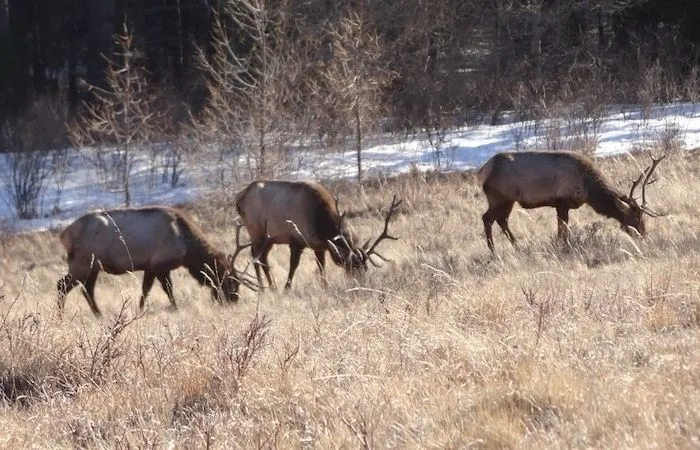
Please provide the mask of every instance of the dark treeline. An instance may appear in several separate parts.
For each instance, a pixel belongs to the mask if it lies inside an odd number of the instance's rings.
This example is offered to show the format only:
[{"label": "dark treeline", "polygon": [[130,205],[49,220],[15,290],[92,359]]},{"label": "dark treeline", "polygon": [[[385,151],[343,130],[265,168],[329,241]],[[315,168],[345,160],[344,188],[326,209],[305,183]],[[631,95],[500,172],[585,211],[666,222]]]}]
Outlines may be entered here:
[{"label": "dark treeline", "polygon": [[137,45],[149,62],[149,68],[155,82],[171,84],[184,92],[183,84],[192,66],[194,46],[205,43],[210,32],[210,5],[203,0],[3,0],[4,7],[0,9],[0,50],[4,62],[1,66],[0,81],[2,88],[2,117],[14,113],[23,108],[32,100],[42,96],[63,94],[72,110],[79,104],[80,96],[78,79],[83,78],[91,84],[100,85],[104,76],[105,62],[102,55],[111,55],[115,33],[120,31],[125,20],[138,38]]},{"label": "dark treeline", "polygon": [[[264,28],[257,35],[236,20],[223,21],[228,45],[243,59],[260,50],[261,34],[275,36],[264,49],[297,66],[296,76],[291,80],[297,92],[274,97],[280,108],[318,110],[311,115],[317,122],[338,120],[347,104],[324,100],[343,85],[332,80],[351,79],[346,67],[355,68],[354,75],[376,81],[375,90],[362,91],[377,102],[375,110],[395,128],[435,127],[442,121],[464,120],[472,115],[496,119],[501,111],[512,110],[531,115],[558,102],[649,102],[691,99],[697,92],[700,33],[700,3],[696,0],[436,0],[371,1],[365,0],[254,0],[258,20],[264,16]],[[97,86],[104,84],[105,56],[113,53],[114,36],[126,22],[149,72],[149,82],[199,115],[212,92],[202,71],[198,48],[210,55],[215,53],[213,26],[225,5],[252,1],[248,0],[3,0],[0,12],[0,121],[11,121],[34,103],[48,99],[66,110],[68,117],[76,112],[86,97],[80,79]],[[239,82],[277,74],[268,70],[271,55],[266,52]],[[344,58],[343,69],[322,73],[336,58]],[[352,108],[359,124],[361,110],[355,103]]]}]

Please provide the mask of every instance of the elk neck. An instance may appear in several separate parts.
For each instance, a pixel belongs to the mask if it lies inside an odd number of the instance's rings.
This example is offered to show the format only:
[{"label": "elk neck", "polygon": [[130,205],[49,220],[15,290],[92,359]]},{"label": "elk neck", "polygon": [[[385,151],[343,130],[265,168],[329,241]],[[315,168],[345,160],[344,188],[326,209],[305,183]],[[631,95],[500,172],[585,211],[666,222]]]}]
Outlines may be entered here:
[{"label": "elk neck", "polygon": [[614,219],[623,224],[627,221],[625,211],[621,210],[618,205],[618,200],[628,201],[624,195],[616,189],[611,186],[609,182],[596,174],[589,174],[586,183],[586,187],[588,198],[587,203],[598,213],[604,216]]}]

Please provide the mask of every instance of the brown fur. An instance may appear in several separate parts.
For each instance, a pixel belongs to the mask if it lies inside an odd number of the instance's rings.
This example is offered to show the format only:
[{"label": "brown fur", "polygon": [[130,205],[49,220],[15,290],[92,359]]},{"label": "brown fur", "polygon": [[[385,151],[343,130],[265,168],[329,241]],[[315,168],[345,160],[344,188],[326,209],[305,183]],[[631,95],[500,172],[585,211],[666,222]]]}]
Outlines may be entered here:
[{"label": "brown fur", "polygon": [[[286,288],[291,287],[293,276],[304,248],[311,248],[315,253],[320,272],[323,274],[325,266],[325,251],[329,250],[334,263],[345,268],[349,273],[365,267],[363,253],[356,249],[353,236],[349,232],[342,221],[333,195],[322,185],[309,181],[296,182],[275,180],[262,180],[253,182],[236,195],[236,208],[251,238],[253,255],[260,263],[255,265],[258,282],[262,285],[261,264],[269,284],[275,286],[268,269],[267,257],[273,244],[285,244],[290,246],[290,268]],[[350,248],[343,243],[344,238]]]},{"label": "brown fur", "polygon": [[491,229],[493,222],[497,222],[514,246],[517,242],[508,225],[508,219],[514,203],[518,203],[524,208],[535,208],[547,206],[556,208],[559,226],[558,236],[568,238],[568,217],[570,209],[576,209],[587,203],[599,214],[616,219],[627,232],[631,227],[641,234],[645,233],[642,210],[636,203],[614,187],[596,167],[591,159],[583,155],[571,152],[505,152],[494,155],[479,169],[478,174],[488,201],[489,208],[483,216],[483,220],[488,247],[493,253],[494,249]]},{"label": "brown fur", "polygon": [[142,307],[155,279],[159,279],[174,308],[176,304],[172,292],[171,271],[183,265],[200,284],[209,284],[214,295],[218,295],[221,284],[226,298],[233,301],[238,299],[238,285],[233,268],[223,253],[217,250],[208,242],[200,228],[182,212],[169,207],[155,206],[140,208],[122,208],[89,213],[77,219],[62,232],[60,239],[68,253],[69,270],[67,275],[58,282],[59,304],[61,308],[68,292],[79,283],[85,287],[84,294],[94,314],[100,315],[94,296],[94,286],[100,270],[112,274],[121,274],[131,271],[144,270],[144,276],[140,306]]}]

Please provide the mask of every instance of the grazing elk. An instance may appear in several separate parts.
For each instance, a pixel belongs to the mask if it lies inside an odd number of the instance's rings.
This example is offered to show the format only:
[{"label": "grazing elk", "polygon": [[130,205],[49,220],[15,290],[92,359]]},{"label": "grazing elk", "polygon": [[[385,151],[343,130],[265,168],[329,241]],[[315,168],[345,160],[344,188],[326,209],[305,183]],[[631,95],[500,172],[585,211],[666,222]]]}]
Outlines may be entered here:
[{"label": "grazing elk", "polygon": [[346,212],[339,213],[337,201],[327,189],[317,183],[308,181],[298,182],[272,180],[253,182],[236,195],[236,208],[251,238],[253,256],[260,263],[255,265],[258,284],[262,286],[261,265],[269,284],[273,289],[275,285],[269,271],[268,256],[273,244],[288,244],[290,248],[290,264],[288,277],[285,288],[289,290],[303,250],[308,247],[314,250],[319,271],[325,284],[325,251],[329,250],[333,262],[342,267],[350,274],[366,269],[368,260],[374,265],[379,266],[371,257],[376,256],[382,260],[387,261],[376,249],[379,243],[385,239],[396,240],[397,238],[388,234],[389,221],[401,203],[394,197],[386,216],[383,231],[370,247],[369,240],[361,247],[357,247],[355,238],[349,232],[344,220]]},{"label": "grazing elk", "polygon": [[[649,180],[656,167],[665,157],[652,158],[652,164],[642,172],[627,195],[618,191],[594,165],[592,160],[580,154],[562,151],[554,152],[535,151],[531,152],[505,152],[494,155],[477,171],[488,202],[488,211],[482,216],[488,248],[494,253],[492,226],[495,220],[515,247],[516,240],[507,222],[515,201],[527,209],[547,206],[556,207],[558,221],[558,237],[568,239],[568,225],[569,211],[588,203],[598,214],[613,218],[620,222],[623,229],[629,233],[634,229],[641,235],[645,235],[644,213],[656,218],[661,215],[646,207],[646,186],[657,180]],[[642,202],[640,206],[634,198],[634,191],[642,183]]]},{"label": "grazing elk", "polygon": [[237,301],[239,285],[243,281],[235,270],[234,263],[237,256],[244,247],[239,244],[240,226],[236,231],[236,252],[229,257],[218,251],[207,241],[199,227],[179,211],[168,207],[150,207],[117,209],[88,213],[75,220],[62,232],[60,239],[68,254],[69,273],[57,282],[59,310],[62,310],[67,293],[81,282],[84,288],[83,293],[93,313],[100,317],[100,311],[95,302],[94,290],[99,271],[117,275],[132,271],[144,270],[140,308],[144,306],[146,297],[151,289],[155,279],[159,280],[173,307],[177,308],[173,295],[170,271],[182,266],[186,267],[194,278],[201,284],[208,284],[214,296],[220,296],[229,301]]}]

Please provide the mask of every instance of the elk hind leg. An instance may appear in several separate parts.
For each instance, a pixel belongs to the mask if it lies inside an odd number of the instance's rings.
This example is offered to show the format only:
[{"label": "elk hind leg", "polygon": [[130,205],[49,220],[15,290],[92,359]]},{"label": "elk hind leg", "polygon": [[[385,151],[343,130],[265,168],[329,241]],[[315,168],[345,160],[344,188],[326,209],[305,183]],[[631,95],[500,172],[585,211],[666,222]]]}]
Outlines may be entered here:
[{"label": "elk hind leg", "polygon": [[257,279],[260,286],[263,287],[261,268],[265,275],[269,286],[272,290],[276,290],[276,286],[274,281],[271,276],[268,261],[268,256],[273,244],[266,239],[256,243],[256,244],[251,247],[254,260],[254,265]]},{"label": "elk hind leg", "polygon": [[509,226],[508,220],[510,215],[513,208],[514,203],[512,202],[507,204],[502,205],[498,210],[500,214],[497,217],[497,222],[501,228],[503,232],[507,237],[510,241],[513,246],[517,248],[517,241],[512,232]]},{"label": "elk hind leg", "polygon": [[101,313],[99,309],[96,304],[94,296],[94,291],[99,271],[92,271],[88,276],[83,286],[83,294],[87,301],[92,311],[95,316],[100,317]]},{"label": "elk hind leg", "polygon": [[484,229],[487,245],[491,253],[495,253],[495,251],[492,233],[492,226],[495,219],[493,212],[491,208],[485,213],[483,214],[482,218],[484,225]]},{"label": "elk hind leg", "polygon": [[515,245],[514,241],[515,239],[509,229],[507,220],[513,205],[512,203],[497,203],[494,201],[489,201],[489,209],[484,213],[482,217],[487,244],[491,252],[495,252],[492,230],[493,223],[497,221],[506,235],[511,241]]},{"label": "elk hind leg", "polygon": [[171,304],[174,309],[177,309],[177,305],[174,298],[172,287],[172,281],[170,277],[170,271],[160,273],[157,277],[158,281],[159,281]]}]

